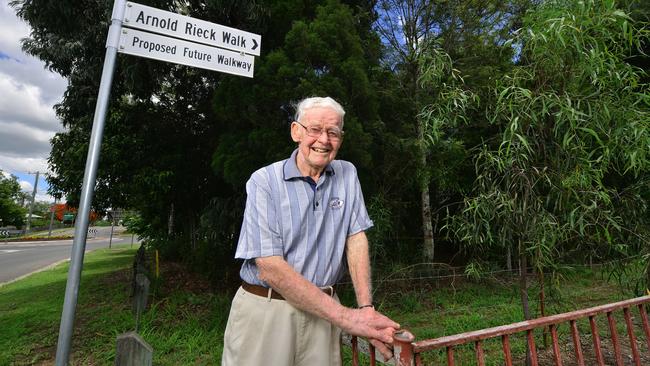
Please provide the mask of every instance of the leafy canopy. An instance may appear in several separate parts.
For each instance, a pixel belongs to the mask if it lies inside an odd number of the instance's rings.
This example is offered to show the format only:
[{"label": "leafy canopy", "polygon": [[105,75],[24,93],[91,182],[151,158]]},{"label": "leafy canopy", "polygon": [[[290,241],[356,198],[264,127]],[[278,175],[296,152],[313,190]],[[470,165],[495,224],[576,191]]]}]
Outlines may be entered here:
[{"label": "leafy canopy", "polygon": [[20,228],[24,223],[24,219],[26,210],[18,204],[18,201],[21,197],[21,190],[16,176],[12,175],[7,175],[0,169],[0,227],[11,225]]}]

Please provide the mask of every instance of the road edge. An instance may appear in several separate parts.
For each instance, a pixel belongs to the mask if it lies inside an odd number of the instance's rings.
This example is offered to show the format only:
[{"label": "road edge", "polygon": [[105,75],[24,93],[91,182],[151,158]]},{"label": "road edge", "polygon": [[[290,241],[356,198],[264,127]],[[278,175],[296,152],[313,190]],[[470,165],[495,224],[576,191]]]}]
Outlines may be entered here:
[{"label": "road edge", "polygon": [[51,264],[26,274],[25,274],[13,279],[6,282],[0,283],[0,288],[12,283],[23,279],[34,274],[51,269],[57,266],[62,263],[70,261],[70,257]]}]

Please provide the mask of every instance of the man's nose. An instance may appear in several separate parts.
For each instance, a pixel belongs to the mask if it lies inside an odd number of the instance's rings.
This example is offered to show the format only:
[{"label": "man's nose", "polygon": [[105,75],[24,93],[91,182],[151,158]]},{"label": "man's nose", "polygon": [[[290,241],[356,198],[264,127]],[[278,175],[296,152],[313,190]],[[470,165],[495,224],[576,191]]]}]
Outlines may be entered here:
[{"label": "man's nose", "polygon": [[327,131],[328,130],[323,130],[319,136],[318,139],[319,142],[325,143],[329,142],[329,137]]}]

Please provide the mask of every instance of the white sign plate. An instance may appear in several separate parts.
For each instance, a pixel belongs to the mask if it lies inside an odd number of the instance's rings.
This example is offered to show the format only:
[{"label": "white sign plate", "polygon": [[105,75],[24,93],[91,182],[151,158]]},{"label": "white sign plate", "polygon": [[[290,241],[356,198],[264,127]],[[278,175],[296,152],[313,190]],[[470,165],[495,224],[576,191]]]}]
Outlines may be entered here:
[{"label": "white sign plate", "polygon": [[196,67],[228,73],[252,78],[254,70],[254,56],[186,41],[131,29],[122,29],[118,52],[138,56]]},{"label": "white sign plate", "polygon": [[201,43],[260,56],[261,36],[256,34],[197,19],[131,2],[127,2],[126,10],[123,25],[127,27],[135,28]]}]

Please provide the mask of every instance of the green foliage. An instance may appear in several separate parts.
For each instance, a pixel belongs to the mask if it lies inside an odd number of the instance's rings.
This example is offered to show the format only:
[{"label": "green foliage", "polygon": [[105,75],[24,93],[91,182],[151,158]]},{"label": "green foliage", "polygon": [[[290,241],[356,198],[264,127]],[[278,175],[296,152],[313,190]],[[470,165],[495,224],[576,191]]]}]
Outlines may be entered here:
[{"label": "green foliage", "polygon": [[[422,221],[432,220],[431,234],[442,258],[465,263],[480,249],[482,265],[491,266],[519,241],[543,265],[589,253],[595,259],[634,255],[646,249],[648,200],[647,85],[647,5],[637,0],[619,0],[629,13],[617,9],[612,1],[571,3],[545,2],[522,18],[524,11],[539,2],[534,0],[435,2],[418,1],[195,1],[147,0],[144,4],[262,34],[262,55],[256,60],[254,80],[124,55],[119,55],[106,124],[93,207],[97,212],[113,206],[138,211],[140,220],[130,227],[164,255],[185,261],[213,278],[236,278],[232,256],[240,228],[246,180],[255,169],[288,156],[294,147],[288,135],[294,102],[308,95],[330,95],[346,106],[346,138],[338,157],[355,163],[375,226],[370,232],[374,263],[412,262],[422,252]],[[100,73],[111,4],[92,0],[81,6],[74,1],[15,0],[10,3],[33,30],[23,44],[26,51],[42,59],[51,69],[69,78],[69,87],[56,112],[66,128],[52,139],[50,193],[65,195],[71,205],[78,202]],[[458,256],[456,238],[462,241],[465,252]],[[448,214],[455,218],[443,227],[441,217]],[[454,234],[445,237],[441,228],[450,228]]]},{"label": "green foliage", "polygon": [[[392,211],[407,236],[425,238],[418,248],[412,248],[412,252],[424,250],[425,257],[432,260],[434,241],[445,245],[436,244],[442,259],[453,256],[454,246],[444,242],[445,238],[439,231],[437,222],[442,214],[461,198],[462,193],[470,189],[473,178],[470,155],[466,147],[482,143],[482,139],[494,133],[488,126],[487,119],[482,111],[471,108],[475,99],[490,100],[487,86],[512,66],[512,49],[502,44],[520,18],[520,14],[532,2],[524,0],[502,1],[462,1],[458,2],[409,0],[405,1],[378,1],[376,8],[378,15],[375,27],[386,49],[382,59],[389,71],[381,85],[383,101],[381,111],[383,125],[377,138],[378,151],[373,156],[377,166],[386,172],[382,178],[382,190],[390,197],[394,197]],[[457,125],[444,127],[443,122]],[[470,123],[461,124],[461,118]],[[464,104],[453,107],[454,102]],[[469,84],[463,83],[466,75]],[[443,112],[452,112],[447,117]]]},{"label": "green foliage", "polygon": [[[419,81],[422,88],[427,91],[429,97],[435,102],[424,107],[418,116],[426,138],[427,147],[435,149],[443,138],[443,130],[456,129],[462,123],[468,123],[469,108],[478,102],[478,97],[469,91],[462,88],[464,82],[459,70],[453,68],[453,62],[451,58],[445,51],[438,47],[431,47],[429,52],[422,54],[419,60],[421,73]],[[444,136],[449,138],[449,132]]]},{"label": "green foliage", "polygon": [[424,105],[417,117],[422,130],[424,139],[423,144],[441,163],[432,168],[431,178],[435,179],[439,190],[458,191],[463,188],[455,178],[461,174],[462,160],[467,156],[463,139],[458,133],[459,128],[471,122],[469,118],[479,102],[479,96],[467,88],[459,70],[455,69],[453,60],[441,47],[433,46],[428,48],[428,52],[422,54],[419,59],[420,76],[419,81],[420,87],[427,92],[430,104]]},{"label": "green foliage", "polygon": [[[367,5],[352,6],[332,0],[307,5],[303,4],[294,10],[294,21],[277,29],[267,29],[272,41],[263,45],[268,53],[257,61],[254,83],[240,78],[225,78],[216,90],[213,102],[216,123],[220,128],[217,145],[212,155],[211,166],[215,175],[225,183],[223,189],[208,200],[198,221],[198,240],[194,244],[193,252],[201,254],[193,264],[214,270],[216,262],[220,271],[213,276],[237,277],[233,268],[232,256],[239,232],[245,197],[245,183],[252,172],[270,163],[287,158],[295,147],[289,136],[289,126],[294,114],[294,103],[305,97],[329,95],[342,103],[346,110],[345,123],[345,140],[337,158],[352,161],[357,167],[367,198],[374,193],[373,180],[380,173],[374,169],[371,152],[372,137],[368,131],[378,122],[378,99],[371,78],[378,63],[378,39],[370,32]],[[272,14],[287,3],[268,4]]]},{"label": "green foliage", "polygon": [[624,12],[616,8],[613,1],[588,1],[572,3],[548,1],[528,14],[514,42],[522,46],[520,64],[499,82],[495,90],[496,102],[490,112],[493,125],[501,127],[500,143],[494,148],[485,145],[478,155],[476,166],[477,177],[474,195],[465,199],[463,212],[451,218],[449,227],[457,238],[482,255],[488,250],[520,244],[527,256],[534,256],[536,268],[553,267],[561,259],[570,261],[590,255],[596,258],[609,258],[634,254],[647,240],[647,198],[650,136],[649,85],[640,82],[645,72],[627,62],[627,57],[649,41],[645,24],[636,23]]},{"label": "green foliage", "polygon": [[394,246],[391,245],[391,238],[395,236],[395,229],[393,226],[393,221],[394,217],[391,211],[391,206],[387,199],[382,193],[378,193],[370,198],[369,202],[367,202],[367,209],[369,214],[373,221],[374,225],[373,229],[368,232],[368,238],[372,248],[372,262],[376,262],[382,258],[386,258],[390,256],[389,250],[394,249]]},{"label": "green foliage", "polygon": [[16,176],[11,175],[6,176],[4,172],[0,169],[0,226],[7,226],[12,225],[21,228],[24,223],[24,216],[27,211],[18,204],[18,200],[20,199],[21,190]]},{"label": "green foliage", "polygon": [[124,216],[122,222],[123,226],[127,228],[127,231],[132,233],[141,232],[146,232],[147,228],[147,224],[138,213],[129,213]]}]

